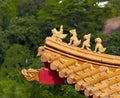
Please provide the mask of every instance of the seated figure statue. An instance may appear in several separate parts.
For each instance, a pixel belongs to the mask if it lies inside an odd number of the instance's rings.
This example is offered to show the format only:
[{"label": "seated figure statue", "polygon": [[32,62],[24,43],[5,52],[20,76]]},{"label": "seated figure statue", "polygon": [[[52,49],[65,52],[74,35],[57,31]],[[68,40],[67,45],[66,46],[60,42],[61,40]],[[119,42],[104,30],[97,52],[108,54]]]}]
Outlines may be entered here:
[{"label": "seated figure statue", "polygon": [[81,40],[78,40],[77,36],[76,29],[73,29],[69,31],[70,33],[71,35],[72,33],[72,37],[70,39],[69,45],[76,46],[78,46],[81,42]]},{"label": "seated figure statue", "polygon": [[95,39],[96,44],[94,52],[98,52],[99,53],[105,52],[106,48],[103,48],[101,37],[100,39],[99,37]]},{"label": "seated figure statue", "polygon": [[83,49],[92,50],[88,47],[90,47],[90,42],[91,34],[86,34],[88,35],[84,35],[84,37],[85,41],[84,41],[81,49]]}]

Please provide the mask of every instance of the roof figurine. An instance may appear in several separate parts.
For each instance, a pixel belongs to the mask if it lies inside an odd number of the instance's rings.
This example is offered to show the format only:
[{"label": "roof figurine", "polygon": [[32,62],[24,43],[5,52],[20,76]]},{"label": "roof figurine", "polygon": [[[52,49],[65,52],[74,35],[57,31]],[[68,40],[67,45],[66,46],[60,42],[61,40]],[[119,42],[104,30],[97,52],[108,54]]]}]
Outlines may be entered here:
[{"label": "roof figurine", "polygon": [[98,37],[98,38],[95,39],[96,44],[94,52],[102,53],[105,52],[106,48],[103,48],[102,41],[102,39]]},{"label": "roof figurine", "polygon": [[76,46],[80,45],[81,41],[82,40],[78,40],[77,35],[76,29],[71,29],[73,30],[69,30],[69,31],[72,36],[70,39],[69,45]]},{"label": "roof figurine", "polygon": [[88,48],[91,46],[90,43],[91,34],[88,34],[84,35],[85,42],[84,40],[81,50],[82,49],[86,49],[90,51],[92,49]]},{"label": "roof figurine", "polygon": [[56,28],[54,28],[51,30],[52,34],[52,36],[51,37],[57,41],[63,42],[62,41],[62,39],[65,39],[67,35],[68,34],[63,34],[63,25],[61,25],[60,28],[59,32]]}]

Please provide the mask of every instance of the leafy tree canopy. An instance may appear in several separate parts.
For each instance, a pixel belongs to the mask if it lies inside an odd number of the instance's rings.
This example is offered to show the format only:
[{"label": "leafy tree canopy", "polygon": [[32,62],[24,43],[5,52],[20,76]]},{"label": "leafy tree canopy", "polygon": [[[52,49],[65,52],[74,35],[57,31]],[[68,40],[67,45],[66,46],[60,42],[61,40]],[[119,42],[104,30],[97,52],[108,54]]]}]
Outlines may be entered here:
[{"label": "leafy tree canopy", "polygon": [[[79,38],[82,39],[84,34],[89,33],[93,34],[92,35],[91,45],[93,48],[95,44],[94,40],[96,37],[100,37],[103,39],[103,43],[107,49],[107,53],[111,54],[120,55],[119,53],[120,49],[118,41],[119,43],[120,32],[116,33],[111,36],[101,34],[102,29],[104,21],[108,18],[114,17],[119,15],[119,0],[109,0],[109,2],[106,6],[102,8],[97,5],[97,2],[105,1],[107,0],[61,0],[64,1],[60,3],[59,0],[0,0],[0,81],[0,91],[1,89],[0,96],[2,98],[17,98],[21,97],[26,98],[40,98],[38,97],[44,98],[48,97],[57,98],[64,98],[68,97],[71,98],[75,97],[80,98],[85,98],[80,93],[75,91],[73,87],[68,85],[59,86],[53,85],[41,85],[35,82],[32,83],[25,80],[21,73],[21,68],[30,68],[30,67],[39,69],[43,65],[37,57],[36,59],[37,50],[38,46],[44,45],[44,40],[46,37],[51,35],[51,29],[55,27],[58,29],[61,24],[65,25],[64,26],[64,33],[68,33],[70,29],[76,28]],[[66,40],[69,41],[69,38]]]},{"label": "leafy tree canopy", "polygon": [[109,0],[109,6],[113,8],[116,13],[116,16],[120,16],[120,4],[119,0]]},{"label": "leafy tree canopy", "polygon": [[[104,7],[105,8],[100,8],[96,3],[98,0],[80,0],[82,1],[76,0],[65,0],[61,3],[57,3],[59,2],[55,0],[46,0],[45,2],[45,6],[41,9],[39,10],[38,15],[38,19],[41,21],[47,21],[48,24],[54,26],[52,27],[57,27],[61,24],[65,25],[65,26],[67,30],[74,27],[75,28],[80,32],[82,33],[93,32],[101,31],[102,29],[102,25],[104,20],[109,17],[113,17],[115,14],[113,10],[108,6]],[[99,1],[103,1],[105,0],[100,0]]]}]

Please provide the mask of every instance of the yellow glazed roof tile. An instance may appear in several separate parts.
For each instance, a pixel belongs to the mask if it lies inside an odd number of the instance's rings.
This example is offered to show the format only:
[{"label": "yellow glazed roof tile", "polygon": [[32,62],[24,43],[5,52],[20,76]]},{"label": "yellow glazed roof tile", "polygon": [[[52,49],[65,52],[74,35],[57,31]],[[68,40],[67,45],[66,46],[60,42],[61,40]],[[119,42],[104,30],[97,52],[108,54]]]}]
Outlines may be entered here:
[{"label": "yellow glazed roof tile", "polygon": [[[58,73],[60,78],[66,78],[68,84],[74,84],[75,90],[80,91],[84,91],[84,94],[87,96],[91,96],[94,98],[103,98],[108,97],[112,98],[119,97],[120,87],[118,85],[120,81],[119,74],[120,76],[119,63],[120,57],[116,56],[111,56],[104,54],[98,54],[83,50],[79,50],[75,47],[71,47],[68,49],[68,46],[64,44],[63,43],[63,47],[62,47],[62,43],[59,44],[62,48],[57,48],[56,45],[51,46],[54,41],[48,38],[49,39],[46,39],[46,48],[44,49],[52,51],[51,53],[53,54],[55,53],[59,54],[59,58],[58,58],[50,63],[50,66],[51,70],[56,70]],[[87,55],[87,54],[92,58],[88,59]],[[74,51],[79,51],[77,55],[76,54]],[[51,40],[52,43],[48,42],[47,40]],[[72,50],[72,54],[69,50],[69,49]],[[80,55],[83,55],[85,56],[81,56],[81,58],[80,59]],[[114,89],[114,88],[118,88],[119,89]],[[66,50],[68,51],[63,51]],[[100,58],[100,60],[98,59]],[[62,60],[62,64],[61,62]],[[84,54],[85,52],[85,55]],[[99,55],[99,58],[98,57]],[[110,61],[111,60],[113,61]]]},{"label": "yellow glazed roof tile", "polygon": [[76,91],[83,91],[86,97],[87,96],[92,96],[92,98],[120,98],[120,56],[116,56],[105,54],[93,52],[87,47],[87,50],[78,48],[79,47],[74,47],[75,44],[73,45],[72,46],[65,43],[60,39],[56,39],[54,35],[54,39],[50,37],[46,38],[45,42],[45,46],[39,47],[38,50],[38,56],[40,56],[42,62],[46,62],[49,63],[50,67],[51,70],[56,71],[57,71],[60,78],[65,78],[68,84],[74,84],[74,87]]}]

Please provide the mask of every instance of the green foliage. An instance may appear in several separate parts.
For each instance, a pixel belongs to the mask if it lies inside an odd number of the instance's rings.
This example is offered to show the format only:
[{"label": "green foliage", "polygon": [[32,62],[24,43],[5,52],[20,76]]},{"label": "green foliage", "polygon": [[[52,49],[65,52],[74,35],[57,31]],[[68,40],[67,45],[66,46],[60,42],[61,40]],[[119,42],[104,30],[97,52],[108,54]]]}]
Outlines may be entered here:
[{"label": "green foliage", "polygon": [[18,16],[22,17],[35,15],[39,9],[43,6],[44,2],[44,0],[18,0],[17,12],[17,16]]},{"label": "green foliage", "polygon": [[4,30],[5,30],[13,18],[14,19],[16,16],[16,12],[17,0],[7,0],[3,1],[0,5],[0,25],[3,31]]},{"label": "green foliage", "polygon": [[13,21],[11,23],[5,32],[6,34],[7,39],[9,40],[10,44],[14,44],[15,43],[27,46],[27,48],[28,46],[30,50],[34,52],[35,51],[37,51],[38,46],[43,44],[43,41],[45,37],[44,36],[41,30],[39,29],[41,29],[38,24],[37,20],[32,16],[24,18],[17,18]]},{"label": "green foliage", "polygon": [[120,15],[120,4],[119,0],[109,0],[109,6],[113,8],[113,9],[116,13],[117,17],[118,16]]},{"label": "green foliage", "polygon": [[[40,98],[74,98],[72,97],[81,98],[86,98],[84,95],[80,94],[80,92],[75,91],[73,87],[74,86],[66,85],[46,85],[34,84],[34,87],[38,90],[36,90],[31,94],[30,98],[39,98],[40,95]],[[37,92],[40,91],[39,93]]]},{"label": "green foliage", "polygon": [[30,90],[30,85],[29,84],[24,82],[22,83],[20,83],[14,80],[4,78],[4,80],[3,78],[0,82],[0,98],[29,98],[30,97],[29,88]]},{"label": "green foliage", "polygon": [[[6,77],[14,80],[16,77],[20,77],[21,75],[21,69],[25,66],[26,66],[28,62],[26,62],[26,59],[30,58],[29,50],[27,48],[17,44],[13,45],[6,51],[5,59],[4,62],[1,67],[2,71],[1,70],[2,74],[1,72],[1,78],[2,78]],[[21,78],[17,78],[17,81],[21,81]]]},{"label": "green foliage", "polygon": [[23,97],[25,98],[29,98],[30,94],[31,96],[30,90],[29,92],[31,86],[23,77],[21,73],[21,69],[27,65],[28,65],[30,64],[26,62],[26,58],[31,58],[29,57],[30,55],[29,49],[24,46],[18,45],[19,44],[15,44],[11,46],[6,52],[5,58],[4,62],[0,68],[0,90],[1,88],[0,97],[3,98],[19,98]]},{"label": "green foliage", "polygon": [[5,53],[9,45],[10,44],[6,44],[8,43],[6,37],[4,37],[4,32],[0,31],[0,36],[1,34],[0,39],[0,65],[3,63],[4,59]]},{"label": "green foliage", "polygon": [[107,49],[106,53],[120,55],[119,51],[120,51],[119,43],[120,41],[119,36],[120,38],[120,32],[114,34],[110,36],[101,34],[102,26],[103,28],[103,23],[105,19],[119,15],[119,4],[118,0],[110,0],[110,3],[106,7],[102,8],[98,7],[96,2],[107,1],[105,0],[65,0],[61,3],[59,3],[59,0],[1,0],[0,3],[0,81],[0,98],[68,98],[74,98],[72,97],[81,98],[86,98],[79,92],[75,91],[73,86],[69,85],[41,85],[36,82],[29,82],[25,80],[21,73],[21,68],[30,68],[30,67],[38,69],[44,65],[41,63],[39,58],[36,57],[37,52],[37,48],[42,45],[44,45],[44,40],[46,37],[51,35],[51,29],[55,27],[55,28],[59,29],[59,27],[62,23],[64,26],[64,33],[68,33],[67,39],[63,40],[69,43],[70,34],[67,32],[71,29],[76,28],[78,35],[79,39],[82,39],[84,34],[90,33],[92,34],[91,43],[91,47],[94,51],[95,41],[93,40],[97,37],[102,37],[104,46],[108,48]]},{"label": "green foliage", "polygon": [[[109,17],[113,17],[115,15],[113,10],[109,7],[100,8],[96,3],[98,0],[84,0],[80,2],[75,0],[67,1],[69,0],[64,0],[63,3],[59,4],[56,0],[51,0],[51,2],[48,1],[50,0],[46,0],[45,5],[43,8],[39,10],[38,15],[38,19],[41,21],[44,21],[45,19],[46,22],[55,27],[55,26],[57,27],[62,24],[66,27],[67,30],[74,27],[74,28],[78,29],[79,32],[84,33],[91,32],[95,33],[97,31],[101,31],[102,29],[102,25],[104,20]],[[99,0],[99,3],[101,1]],[[45,22],[41,22],[43,23]],[[101,0],[102,1],[104,0]]]},{"label": "green foliage", "polygon": [[116,55],[120,55],[120,51],[119,53],[120,49],[120,44],[119,46],[120,38],[120,31],[117,32],[113,34],[109,35],[106,36],[106,41],[105,39],[104,43],[107,48],[107,53],[109,54]]},{"label": "green foliage", "polygon": [[6,52],[5,59],[5,60],[3,64],[3,65],[7,67],[8,68],[9,67],[13,68],[12,67],[16,68],[18,66],[22,67],[22,66],[26,65],[26,61],[25,63],[27,57],[28,59],[30,55],[29,52],[28,48],[22,46],[17,44],[12,45]]}]

